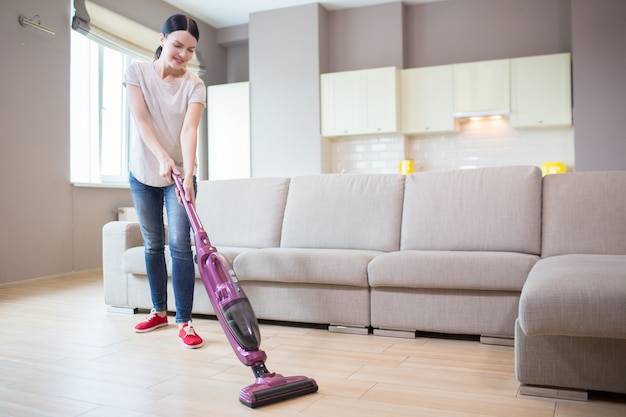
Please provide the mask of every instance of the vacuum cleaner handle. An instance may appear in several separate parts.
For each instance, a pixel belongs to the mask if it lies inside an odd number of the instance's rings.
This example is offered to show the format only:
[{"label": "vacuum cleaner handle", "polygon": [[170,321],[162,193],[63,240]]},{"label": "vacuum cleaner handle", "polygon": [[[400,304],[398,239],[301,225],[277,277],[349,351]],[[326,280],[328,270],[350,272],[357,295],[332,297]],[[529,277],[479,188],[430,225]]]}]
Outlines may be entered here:
[{"label": "vacuum cleaner handle", "polygon": [[178,174],[172,172],[171,175],[174,182],[179,192],[179,194],[188,216],[193,232],[196,233],[202,231],[203,227],[201,223],[198,215],[194,205],[187,201],[185,191],[183,185],[183,181],[182,177]]},{"label": "vacuum cleaner handle", "polygon": [[228,260],[211,245],[208,236],[201,223],[194,205],[186,200],[184,189],[180,175],[171,173],[190,221],[196,241],[196,260],[202,280],[207,290],[211,302],[229,340],[239,359],[248,366],[264,362],[266,358],[265,352],[259,349],[260,341],[260,333],[256,317],[248,299],[240,285],[237,277]]}]

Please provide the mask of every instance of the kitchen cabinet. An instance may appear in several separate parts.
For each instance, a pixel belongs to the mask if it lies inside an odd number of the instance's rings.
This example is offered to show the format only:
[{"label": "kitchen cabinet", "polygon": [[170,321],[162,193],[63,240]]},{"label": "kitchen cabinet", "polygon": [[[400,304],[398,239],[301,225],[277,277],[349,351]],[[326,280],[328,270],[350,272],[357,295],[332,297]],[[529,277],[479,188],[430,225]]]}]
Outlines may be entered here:
[{"label": "kitchen cabinet", "polygon": [[454,108],[453,65],[436,66],[409,69],[401,71],[401,86],[402,130],[404,134],[418,134],[452,132],[455,128],[453,116]]},{"label": "kitchen cabinet", "polygon": [[251,176],[250,161],[250,91],[249,82],[234,83],[210,86],[207,89],[207,117],[208,139],[208,168],[210,180],[240,178],[246,178]]},{"label": "kitchen cabinet", "polygon": [[569,53],[556,54],[518,58],[511,59],[511,108],[510,123],[513,128],[560,126],[571,126],[572,122],[571,87],[571,59]]},{"label": "kitchen cabinet", "polygon": [[361,108],[363,97],[363,89],[360,71],[343,72],[326,74],[322,74],[321,79],[321,102],[322,136],[336,136],[356,134],[361,131],[363,113]]},{"label": "kitchen cabinet", "polygon": [[454,86],[454,113],[455,117],[483,116],[510,113],[510,60],[505,58],[500,60],[480,61],[476,62],[453,64]]},{"label": "kitchen cabinet", "polygon": [[321,88],[321,125],[322,135],[330,137],[352,135],[361,135],[397,132],[399,125],[398,121],[399,87],[398,69],[394,67],[372,69],[322,74],[320,82]]}]

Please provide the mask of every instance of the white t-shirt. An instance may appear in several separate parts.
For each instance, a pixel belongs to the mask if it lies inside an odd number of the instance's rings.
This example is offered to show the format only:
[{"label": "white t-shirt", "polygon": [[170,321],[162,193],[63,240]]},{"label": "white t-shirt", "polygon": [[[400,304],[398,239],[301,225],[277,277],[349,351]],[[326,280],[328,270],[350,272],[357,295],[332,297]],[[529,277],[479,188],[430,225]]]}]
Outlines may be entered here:
[{"label": "white t-shirt", "polygon": [[[131,85],[139,86],[142,90],[149,115],[149,121],[158,140],[164,149],[174,161],[178,169],[182,172],[183,168],[183,160],[180,136],[187,108],[190,103],[200,103],[206,105],[206,89],[202,80],[197,76],[189,71],[181,78],[173,82],[164,81],[157,73],[152,62],[134,62],[128,68],[123,80],[124,86]],[[129,168],[135,178],[146,185],[158,187],[169,185],[167,181],[159,175],[159,165],[158,161],[139,136],[138,130],[133,128]]]}]

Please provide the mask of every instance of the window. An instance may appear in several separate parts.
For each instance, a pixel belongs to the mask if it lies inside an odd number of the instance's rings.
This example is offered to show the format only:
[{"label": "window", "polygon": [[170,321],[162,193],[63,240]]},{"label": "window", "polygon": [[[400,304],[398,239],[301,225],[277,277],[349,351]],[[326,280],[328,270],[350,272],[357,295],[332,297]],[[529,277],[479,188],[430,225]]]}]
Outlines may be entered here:
[{"label": "window", "polygon": [[123,75],[134,58],[121,52],[100,44],[72,30],[71,39],[71,132],[71,182],[76,183],[99,184],[125,184],[128,180],[128,154],[130,131],[130,116],[126,100],[126,91],[122,84]]}]

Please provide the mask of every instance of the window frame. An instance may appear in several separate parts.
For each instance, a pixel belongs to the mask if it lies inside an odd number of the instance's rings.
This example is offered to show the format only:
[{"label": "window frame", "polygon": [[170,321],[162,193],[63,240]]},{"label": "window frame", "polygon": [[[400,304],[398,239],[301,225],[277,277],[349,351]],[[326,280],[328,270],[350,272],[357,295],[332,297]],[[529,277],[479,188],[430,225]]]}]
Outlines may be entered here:
[{"label": "window frame", "polygon": [[[81,66],[84,71],[86,65],[89,73],[82,78],[72,74],[70,82],[71,111],[70,115],[71,183],[78,185],[128,185],[128,166],[131,141],[131,131],[132,127],[130,111],[126,99],[126,90],[121,82],[123,74],[135,57],[85,37],[85,45],[89,52]],[[104,86],[108,78],[119,79],[118,85],[119,91],[114,94],[119,98],[118,106],[105,106],[106,92],[111,86]],[[111,69],[106,67],[106,59],[109,54],[119,54],[120,65],[116,65],[117,77],[107,77],[107,73]],[[116,173],[107,170],[106,156],[112,140],[117,140],[112,166],[116,165]],[[75,42],[83,35],[72,33],[73,40],[71,49],[72,71],[76,69],[75,59],[84,49],[77,52]],[[110,127],[105,119],[112,108],[112,116],[119,125],[119,130],[115,132],[106,132]],[[85,96],[77,98],[86,89]]]}]

